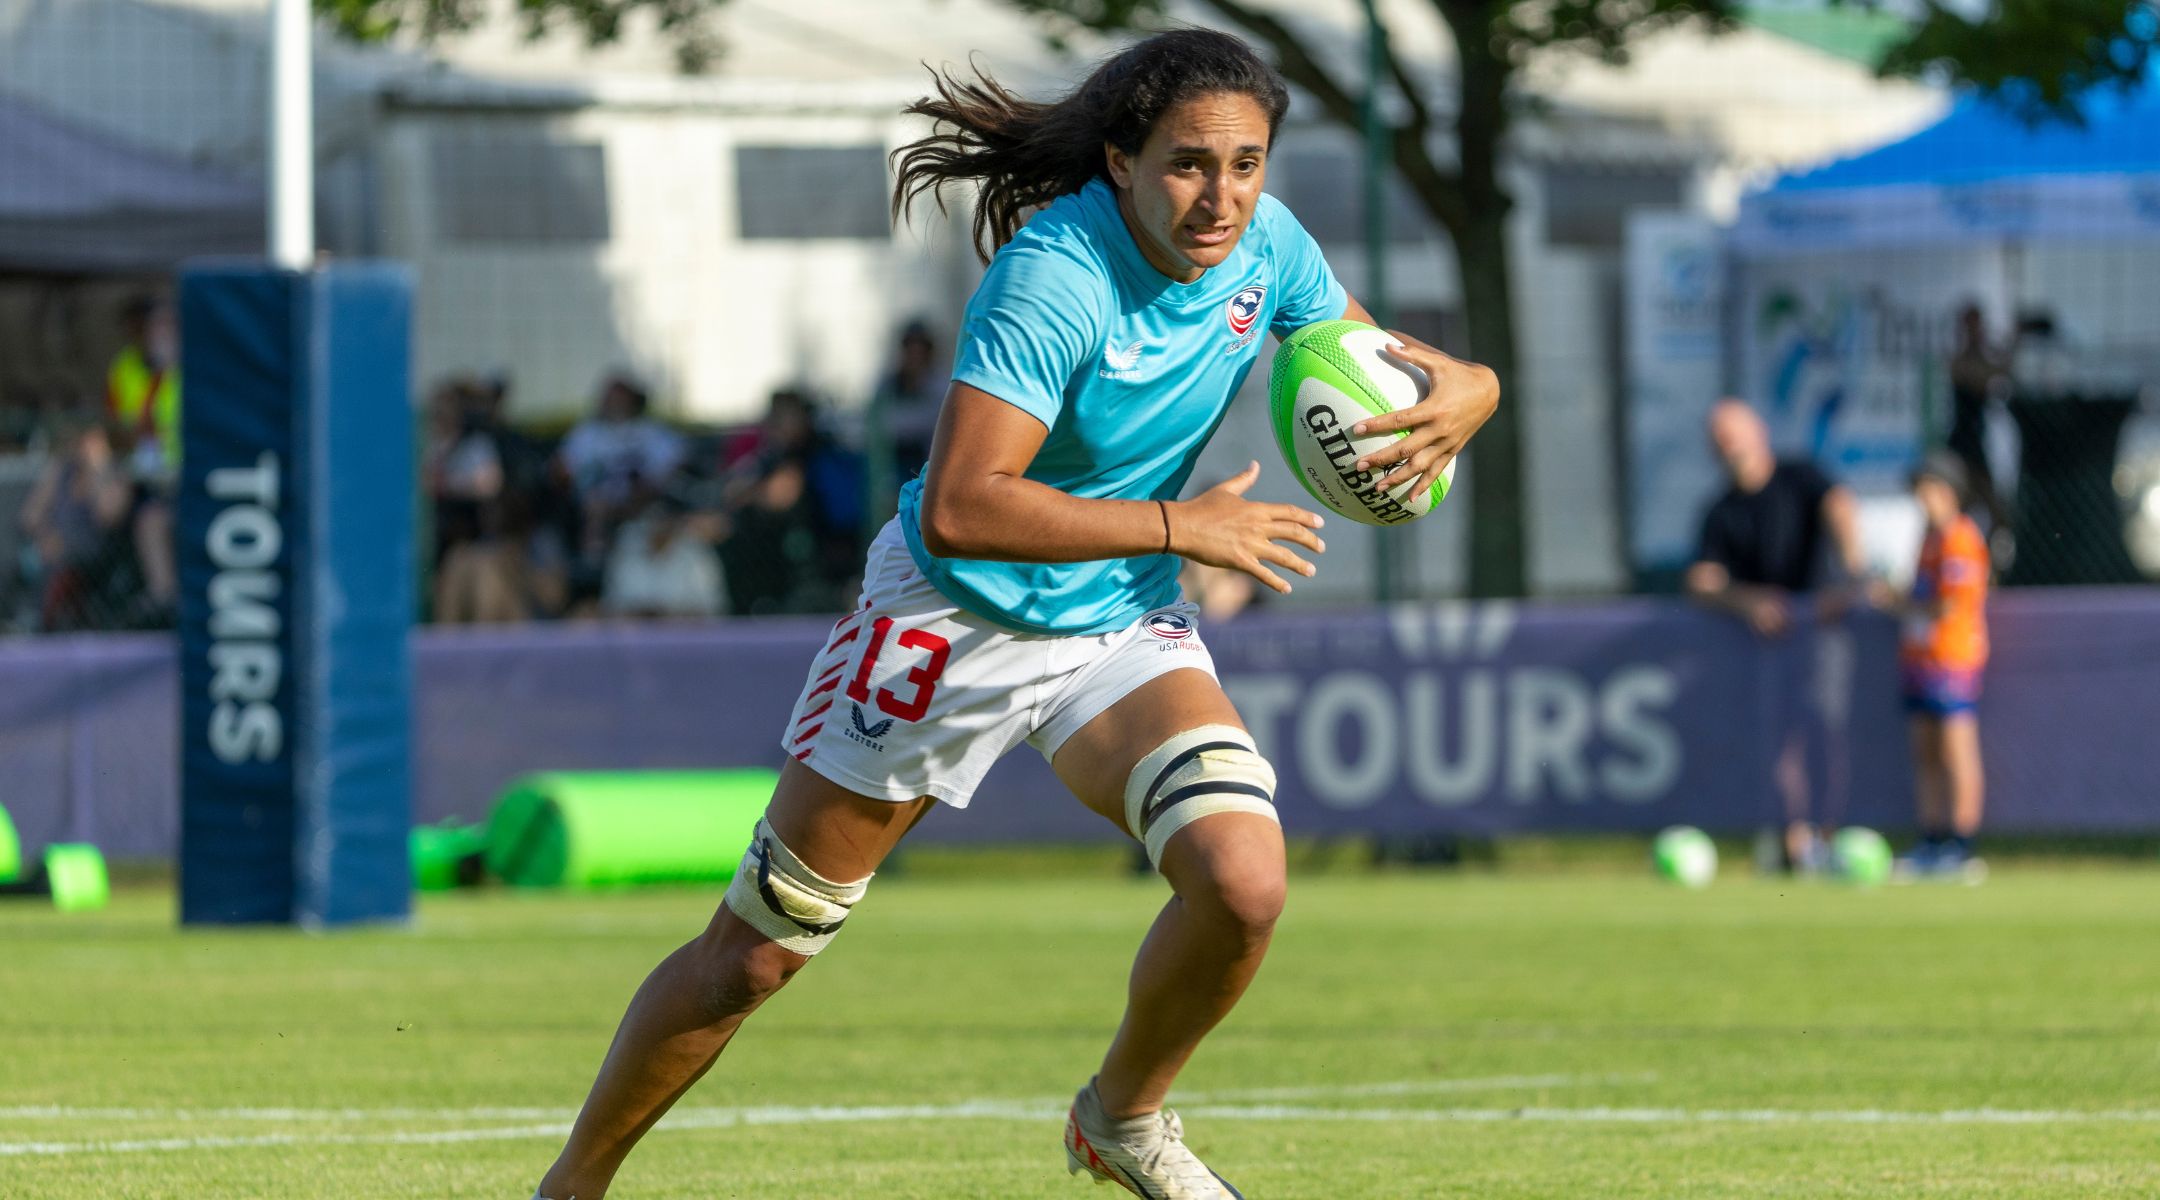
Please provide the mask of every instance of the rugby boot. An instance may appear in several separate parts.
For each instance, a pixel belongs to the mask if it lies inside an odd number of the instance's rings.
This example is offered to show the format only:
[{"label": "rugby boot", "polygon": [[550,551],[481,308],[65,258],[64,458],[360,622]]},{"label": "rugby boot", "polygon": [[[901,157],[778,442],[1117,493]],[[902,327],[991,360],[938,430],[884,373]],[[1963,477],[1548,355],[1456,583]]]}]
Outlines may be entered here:
[{"label": "rugby boot", "polygon": [[1138,1196],[1154,1200],[1245,1200],[1240,1192],[1201,1162],[1183,1143],[1181,1120],[1168,1109],[1123,1121],[1110,1120],[1103,1113],[1093,1079],[1078,1094],[1069,1113],[1065,1139],[1069,1174],[1087,1173],[1097,1183],[1113,1183]]}]

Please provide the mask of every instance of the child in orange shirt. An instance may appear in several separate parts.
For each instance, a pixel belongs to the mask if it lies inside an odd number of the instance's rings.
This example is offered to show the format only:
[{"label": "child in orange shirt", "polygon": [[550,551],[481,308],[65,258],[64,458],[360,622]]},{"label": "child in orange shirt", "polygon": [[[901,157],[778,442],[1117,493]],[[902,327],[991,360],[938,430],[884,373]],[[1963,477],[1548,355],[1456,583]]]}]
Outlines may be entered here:
[{"label": "child in orange shirt", "polygon": [[1897,864],[1901,875],[1959,878],[1975,881],[1984,876],[1985,864],[1973,855],[1972,844],[1982,817],[1984,786],[1977,708],[1989,646],[1984,609],[1991,566],[1985,536],[1963,510],[1965,475],[1962,463],[1948,455],[1930,455],[1912,474],[1912,489],[1924,512],[1927,528],[1910,597],[1883,596],[1884,607],[1902,616],[1901,676],[1911,736],[1921,842]]}]

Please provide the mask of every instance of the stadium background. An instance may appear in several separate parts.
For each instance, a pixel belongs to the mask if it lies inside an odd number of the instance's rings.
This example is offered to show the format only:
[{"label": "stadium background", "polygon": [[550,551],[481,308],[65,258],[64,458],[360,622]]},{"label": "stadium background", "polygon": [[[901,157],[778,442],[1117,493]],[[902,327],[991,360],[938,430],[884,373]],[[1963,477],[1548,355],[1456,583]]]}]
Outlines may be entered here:
[{"label": "stadium background", "polygon": [[[1402,906],[1386,928],[1430,953],[1403,976],[1405,1011],[1362,1010],[1376,1036],[1417,1042],[1422,1000],[1457,1024],[1480,1020],[1478,981],[1510,1005],[1572,978],[1588,910],[1650,949],[1571,1009],[1521,1019],[1564,1045],[1529,1068],[1441,1036],[1429,1090],[1498,1079],[1500,1112],[1594,1085],[1600,1109],[1900,1111],[1929,1131],[1877,1147],[1888,1195],[1998,1178],[2004,1195],[2140,1194],[2151,1174],[2094,1129],[2150,1133],[2151,1089],[2110,1072],[2152,1028],[2150,932],[2154,688],[2160,657],[2160,268],[2160,85],[2106,101],[2081,128],[2009,129],[1945,82],[1875,74],[1900,18],[1798,1],[1755,5],[1721,35],[1686,26],[1643,36],[1626,65],[1555,53],[1532,62],[1508,147],[1526,487],[1527,595],[1468,600],[1469,487],[1411,530],[1338,532],[1316,581],[1207,629],[1231,691],[1284,776],[1283,808],[1314,890],[1313,941],[1339,936],[1374,899]],[[980,270],[965,242],[966,209],[889,222],[884,154],[919,132],[896,112],[923,89],[920,65],[979,59],[1021,89],[1055,88],[1114,43],[983,0],[731,0],[708,18],[722,50],[703,76],[678,72],[679,41],[639,17],[605,47],[568,28],[530,41],[501,4],[471,31],[364,46],[316,31],[317,238],[327,260],[394,260],[412,268],[415,566],[411,808],[420,823],[483,821],[511,781],[537,771],[767,766],[802,664],[851,594],[860,546],[913,462],[958,312]],[[0,798],[29,856],[56,842],[100,846],[124,886],[102,917],[14,906],[0,985],[22,1024],[23,1108],[0,1110],[0,1173],[67,1159],[23,1194],[96,1195],[97,1147],[159,1142],[232,1194],[301,1195],[313,1182],[219,1184],[272,1142],[231,1112],[278,1104],[391,1112],[420,1106],[569,1104],[647,947],[694,927],[711,893],[579,896],[517,911],[495,887],[422,905],[411,932],[242,949],[169,931],[170,867],[181,821],[180,674],[167,605],[147,602],[133,529],[107,525],[63,604],[18,512],[94,431],[132,300],[170,301],[181,262],[261,253],[267,57],[263,0],[0,0],[0,461]],[[1909,573],[1918,528],[1902,470],[1945,433],[1956,308],[1975,300],[1998,335],[2042,315],[1990,417],[1989,453],[2012,513],[1988,688],[1990,898],[1893,900],[1822,891],[1799,916],[1723,883],[1695,907],[1633,880],[1642,834],[1683,822],[1723,836],[1730,882],[1770,813],[1775,690],[1795,686],[1813,629],[1771,646],[1670,595],[1718,476],[1699,431],[1709,401],[1733,392],[1764,406],[1784,448],[1821,456],[1861,492],[1870,560],[1893,579]],[[427,983],[464,929],[506,947],[480,974],[512,992],[548,949],[531,916],[630,931],[613,979],[578,981],[576,1031],[546,1035],[551,1071],[367,1078],[361,1042],[326,1032],[321,1076],[249,1087],[259,1047],[219,1040],[215,996],[302,964],[365,974],[416,1023],[465,1011]],[[1041,764],[1016,755],[966,816],[938,814],[906,855],[891,933],[949,928],[971,872],[1020,897],[1047,870],[1110,912],[1137,904],[1110,831],[1058,801]],[[1947,1077],[1908,1045],[1833,1087],[1842,1056],[1805,1051],[1761,1091],[1695,1085],[1718,1071],[1634,1035],[1710,971],[1765,1028],[1708,1058],[1730,1066],[1820,1017],[1847,1033],[1908,1025],[1919,1042],[2001,1018]],[[1352,293],[1373,296],[1358,137],[1299,94],[1269,184],[1314,232]],[[1905,835],[1912,801],[1889,618],[1860,613],[1840,818]],[[175,956],[206,956],[174,1027],[228,1057],[191,1085],[185,1054],[139,1079],[96,1066],[91,1047],[143,1048],[62,1011],[76,988],[140,1015],[153,1003],[123,976]],[[1385,196],[1385,297],[1398,327],[1466,352],[1462,291],[1446,237],[1398,182]],[[621,510],[595,520],[562,453],[612,386],[646,396],[666,469]],[[1195,479],[1263,461],[1263,498],[1292,500],[1250,387]],[[1421,4],[1380,4],[1394,48],[1435,98],[1447,91],[1453,50]],[[1280,5],[1320,57],[1354,76],[1366,31],[1358,4]],[[500,1191],[540,1149],[410,1160],[452,1182],[411,1194]],[[1783,1150],[1716,1132],[1702,1169],[1748,1190],[1794,1163]],[[2100,1115],[1977,1151],[1946,1112],[2000,1108],[2031,1125],[2081,1105]],[[1829,969],[1788,1008],[1747,947],[1758,937]],[[1345,863],[1500,863],[1492,901],[1452,876],[1371,876]],[[1553,1195],[1510,1147],[1483,1142],[1484,1194]],[[801,1194],[918,1195],[867,1165],[846,1183],[770,1174]],[[419,1125],[346,1143],[343,1178],[383,1182],[355,1145],[456,1146]],[[1809,172],[1835,162],[1855,207],[1808,226]],[[1451,956],[1524,959],[1525,994],[1486,974],[1439,978]],[[734,1152],[705,1135],[673,1153],[679,1181],[709,1177]],[[1678,1194],[1634,1142],[1607,1157],[1646,1194]],[[1999,971],[2057,963],[2063,987],[2002,992]],[[1730,1011],[1682,1005],[1672,1023],[1716,1041]],[[942,1099],[1056,1092],[946,1077]],[[1277,1074],[1213,1076],[1224,1091],[1297,1084],[1294,1052]],[[2033,1047],[2079,1028],[2091,1042],[2049,1073]],[[909,1099],[899,1059],[873,1064],[870,1099]],[[1352,1058],[1375,1087],[1410,1085],[1380,1054]],[[2064,202],[2059,180],[2114,189],[2114,206]],[[236,1020],[272,1022],[307,1006],[291,991]],[[475,596],[504,578],[519,591],[511,620]],[[1415,1139],[1397,1131],[1366,1150],[1414,1164]],[[1349,1195],[1434,1195],[1442,1189],[1368,1180]],[[1250,1032],[1297,1018],[1295,987]],[[1281,1195],[1330,1193],[1281,1165]],[[1916,973],[1896,945],[1950,948]],[[1847,1194],[1831,1168],[1795,1194]],[[1035,929],[1008,930],[1017,975]],[[974,1194],[955,1175],[919,1195]],[[1607,1019],[1636,1032],[1597,1048]],[[1968,186],[1989,151],[1992,187]]]}]

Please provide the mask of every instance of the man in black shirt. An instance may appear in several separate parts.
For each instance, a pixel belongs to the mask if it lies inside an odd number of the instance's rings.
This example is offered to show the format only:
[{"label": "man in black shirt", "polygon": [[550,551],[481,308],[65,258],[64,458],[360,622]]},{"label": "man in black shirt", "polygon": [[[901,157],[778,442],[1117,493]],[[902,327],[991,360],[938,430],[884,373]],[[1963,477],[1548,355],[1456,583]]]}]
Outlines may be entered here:
[{"label": "man in black shirt", "polygon": [[1699,554],[1685,577],[1688,592],[1705,603],[1741,617],[1760,638],[1778,639],[1794,629],[1794,604],[1811,594],[1823,621],[1812,640],[1812,679],[1805,698],[1774,670],[1768,680],[1780,741],[1773,778],[1783,803],[1785,862],[1806,869],[1818,863],[1820,841],[1809,819],[1810,791],[1806,768],[1806,735],[1811,714],[1825,726],[1830,797],[1843,789],[1844,728],[1849,715],[1854,649],[1850,634],[1835,622],[1849,604],[1851,584],[1865,574],[1854,497],[1809,461],[1777,459],[1762,419],[1743,402],[1727,398],[1713,406],[1707,423],[1710,439],[1732,482],[1704,516]]}]

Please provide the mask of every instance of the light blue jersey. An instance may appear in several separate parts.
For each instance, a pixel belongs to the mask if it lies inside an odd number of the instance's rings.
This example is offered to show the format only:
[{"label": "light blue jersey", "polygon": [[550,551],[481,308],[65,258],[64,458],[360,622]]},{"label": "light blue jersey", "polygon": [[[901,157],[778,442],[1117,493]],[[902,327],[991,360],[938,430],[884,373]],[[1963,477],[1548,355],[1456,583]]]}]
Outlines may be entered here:
[{"label": "light blue jersey", "polygon": [[[1146,261],[1120,215],[1112,188],[1099,178],[1035,215],[997,254],[965,311],[952,378],[1008,402],[1041,421],[1049,432],[1025,477],[1082,498],[1175,499],[1261,351],[1263,336],[1342,316],[1349,302],[1312,239],[1283,205],[1264,195],[1231,257],[1188,285],[1171,281]],[[921,481],[903,487],[898,517],[914,559],[925,578],[957,606],[1017,631],[1070,636],[1121,630],[1149,610],[1178,600],[1178,558],[1165,554],[1057,565],[939,558],[926,550],[920,532]]]}]

